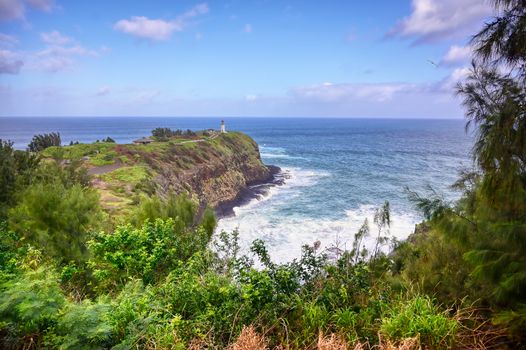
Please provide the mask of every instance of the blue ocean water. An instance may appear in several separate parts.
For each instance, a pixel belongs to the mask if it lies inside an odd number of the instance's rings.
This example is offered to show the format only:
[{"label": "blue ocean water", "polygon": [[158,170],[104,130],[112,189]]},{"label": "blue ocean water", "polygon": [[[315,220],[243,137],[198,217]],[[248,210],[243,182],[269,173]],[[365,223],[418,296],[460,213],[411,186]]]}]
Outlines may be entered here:
[{"label": "blue ocean water", "polygon": [[[272,256],[278,261],[286,261],[299,255],[302,244],[311,244],[319,239],[325,248],[332,245],[349,246],[355,233],[366,217],[372,225],[373,211],[387,199],[392,209],[391,235],[400,239],[407,237],[421,218],[408,199],[404,187],[423,192],[428,185],[451,200],[459,196],[448,187],[456,180],[459,169],[472,166],[469,154],[472,143],[471,137],[464,132],[464,120],[331,119],[273,118],[226,118],[227,129],[243,131],[255,139],[260,146],[261,155],[265,163],[279,166],[289,175],[284,185],[271,188],[268,195],[235,209],[236,216],[220,220],[218,230],[239,229],[242,247],[246,248],[256,237],[266,241]],[[43,118],[0,118],[0,138],[14,140],[16,148],[24,148],[34,134],[55,131],[60,131],[64,143],[71,141],[90,142],[110,136],[118,142],[127,142],[150,133],[157,126],[187,129],[219,128],[220,118],[179,118],[127,117]],[[376,229],[371,225],[372,233]]]}]

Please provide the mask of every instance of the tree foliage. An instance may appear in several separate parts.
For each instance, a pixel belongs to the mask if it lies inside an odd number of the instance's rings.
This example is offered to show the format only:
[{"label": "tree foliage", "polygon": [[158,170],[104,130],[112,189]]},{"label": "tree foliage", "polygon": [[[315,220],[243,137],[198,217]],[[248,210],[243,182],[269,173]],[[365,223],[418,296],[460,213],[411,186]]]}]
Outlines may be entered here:
[{"label": "tree foliage", "polygon": [[198,135],[193,131],[189,129],[185,131],[181,130],[182,129],[173,130],[169,128],[163,127],[159,127],[153,130],[152,131],[152,136],[158,141],[166,141],[174,137],[187,137],[192,138],[196,136]]},{"label": "tree foliage", "polygon": [[472,154],[476,168],[470,172],[464,172],[454,187],[462,191],[462,197],[455,203],[448,203],[434,192],[421,196],[411,192],[412,198],[428,219],[429,230],[416,236],[412,244],[413,251],[403,273],[413,281],[419,281],[426,291],[439,296],[443,301],[464,299],[488,307],[493,311],[494,322],[506,326],[519,343],[525,341],[523,333],[515,325],[526,324],[524,309],[526,302],[526,84],[525,74],[526,48],[526,2],[514,0],[494,0],[494,4],[499,11],[496,18],[485,25],[481,32],[474,36],[472,42],[476,50],[472,68],[465,81],[458,86],[458,95],[462,97],[467,119],[466,130],[473,129],[475,138]]},{"label": "tree foliage", "polygon": [[169,192],[164,199],[154,195],[148,198],[142,197],[137,207],[131,217],[131,222],[138,226],[140,226],[148,221],[153,222],[157,219],[173,219],[178,230],[182,231],[185,227],[189,227],[193,225],[199,225],[204,228],[208,235],[211,236],[216,225],[215,215],[211,209],[205,208],[203,212],[199,214],[198,205],[185,194],[176,195],[175,193]]},{"label": "tree foliage", "polygon": [[28,145],[28,150],[32,152],[40,152],[49,147],[54,146],[61,146],[61,140],[60,133],[56,132],[54,132],[47,134],[41,134],[33,136],[32,140]]},{"label": "tree foliage", "polygon": [[173,130],[169,128],[163,127],[159,127],[153,130],[152,131],[152,136],[159,141],[165,141],[172,137],[182,135],[182,131],[178,129],[179,130]]},{"label": "tree foliage", "polygon": [[526,54],[526,23],[523,18],[526,18],[526,6],[522,0],[492,0],[493,4],[498,12],[494,19],[485,24],[482,30],[471,39],[476,52],[475,59],[483,63],[495,66],[500,65],[505,65],[512,70],[518,70],[519,75],[523,77],[526,70],[525,62]]},{"label": "tree foliage", "polygon": [[65,186],[62,182],[55,181],[50,183],[37,183],[30,186],[22,193],[20,203],[9,211],[9,219],[10,227],[19,232],[30,242],[47,253],[60,260],[67,261],[74,260],[78,261],[84,259],[87,253],[85,245],[89,232],[97,228],[100,222],[99,202],[97,193],[90,189],[86,189],[77,183],[69,187]]},{"label": "tree foliage", "polygon": [[15,194],[32,182],[34,172],[39,164],[40,160],[39,156],[27,152],[14,150],[12,141],[5,141],[0,139],[0,220],[5,219],[8,208],[12,207],[16,202],[16,198]]}]

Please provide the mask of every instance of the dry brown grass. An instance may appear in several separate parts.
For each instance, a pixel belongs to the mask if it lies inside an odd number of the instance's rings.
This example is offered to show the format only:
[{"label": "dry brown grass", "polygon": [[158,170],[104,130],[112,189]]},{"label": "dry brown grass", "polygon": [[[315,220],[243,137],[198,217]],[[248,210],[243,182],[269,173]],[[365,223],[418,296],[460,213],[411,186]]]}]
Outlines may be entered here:
[{"label": "dry brown grass", "polygon": [[[350,348],[346,341],[334,333],[329,336],[324,336],[321,331],[318,338],[317,347],[318,350],[346,350]],[[354,348],[358,350],[362,348]]]},{"label": "dry brown grass", "polygon": [[203,341],[198,339],[195,339],[191,341],[187,349],[188,350],[203,350],[207,348],[204,342]]},{"label": "dry brown grass", "polygon": [[267,350],[267,343],[264,337],[263,337],[256,332],[253,326],[244,326],[236,342],[229,346],[228,350]]},{"label": "dry brown grass", "polygon": [[380,338],[380,344],[373,346],[367,343],[362,343],[358,342],[351,345],[340,336],[336,334],[332,334],[325,336],[320,332],[316,349],[319,350],[367,350],[371,349],[380,350],[421,350],[420,342],[417,337],[404,339],[401,342],[393,343],[389,341],[384,342]]},{"label": "dry brown grass", "polygon": [[422,348],[419,341],[418,337],[414,337],[412,338],[407,338],[397,343],[396,344],[389,341],[385,342],[380,342],[379,349],[380,350],[421,350]]},{"label": "dry brown grass", "polygon": [[[322,332],[320,332],[316,343],[303,350],[368,350],[372,349],[379,350],[423,350],[418,337],[408,338],[398,342],[392,342],[388,340],[384,340],[380,339],[379,344],[373,345],[366,343],[362,343],[358,342],[353,344],[348,343],[341,335],[335,334],[324,335]],[[228,350],[269,350],[268,344],[264,336],[259,335],[253,326],[245,326],[236,341],[228,347]],[[202,345],[203,343],[196,342],[191,344],[188,350],[203,350],[210,348]],[[459,344],[462,349],[485,349],[484,347],[474,346],[475,344],[468,346]],[[286,350],[293,349],[288,346],[282,344],[272,350]]]}]

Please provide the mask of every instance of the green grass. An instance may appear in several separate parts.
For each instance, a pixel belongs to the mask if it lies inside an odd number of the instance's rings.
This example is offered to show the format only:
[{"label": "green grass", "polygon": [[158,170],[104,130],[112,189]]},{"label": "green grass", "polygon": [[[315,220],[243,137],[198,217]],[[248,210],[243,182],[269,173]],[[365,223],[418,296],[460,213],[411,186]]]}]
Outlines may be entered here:
[{"label": "green grass", "polygon": [[96,154],[96,155],[90,158],[89,162],[91,165],[98,166],[113,164],[115,163],[115,158],[117,157],[117,153],[114,151],[108,151],[108,152]]},{"label": "green grass", "polygon": [[460,327],[458,321],[448,316],[447,312],[441,311],[428,296],[416,296],[408,300],[401,300],[390,305],[386,315],[382,318],[382,322],[380,332],[385,335],[388,339],[395,341],[399,341],[407,338],[418,337],[421,343],[427,347],[436,348],[448,348],[452,346],[456,335]]},{"label": "green grass", "polygon": [[183,147],[189,149],[195,149],[197,147],[197,143],[196,142],[192,142],[190,143],[186,143],[179,146],[179,147]]},{"label": "green grass", "polygon": [[128,167],[123,167],[99,176],[103,181],[112,183],[117,182],[132,184],[135,184],[149,177],[149,174],[145,166],[132,166]]},{"label": "green grass", "polygon": [[56,146],[49,147],[42,152],[43,157],[54,157],[61,154],[64,159],[79,159],[85,156],[104,156],[108,151],[113,149],[117,145],[114,143],[108,143],[98,142],[100,143],[84,144],[80,144],[60,147]]}]

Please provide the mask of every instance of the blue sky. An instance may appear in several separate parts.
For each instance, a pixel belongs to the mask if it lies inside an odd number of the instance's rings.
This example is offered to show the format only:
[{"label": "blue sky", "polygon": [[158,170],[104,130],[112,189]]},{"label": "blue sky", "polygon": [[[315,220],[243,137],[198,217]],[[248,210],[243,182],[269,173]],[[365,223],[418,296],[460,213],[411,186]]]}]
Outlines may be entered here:
[{"label": "blue sky", "polygon": [[469,36],[477,31],[492,12],[485,0],[272,1],[124,1],[0,0],[0,116],[44,115],[57,116],[95,115],[219,116],[392,117],[460,118],[462,114],[458,99],[453,96],[454,84],[466,74],[470,59]]}]

